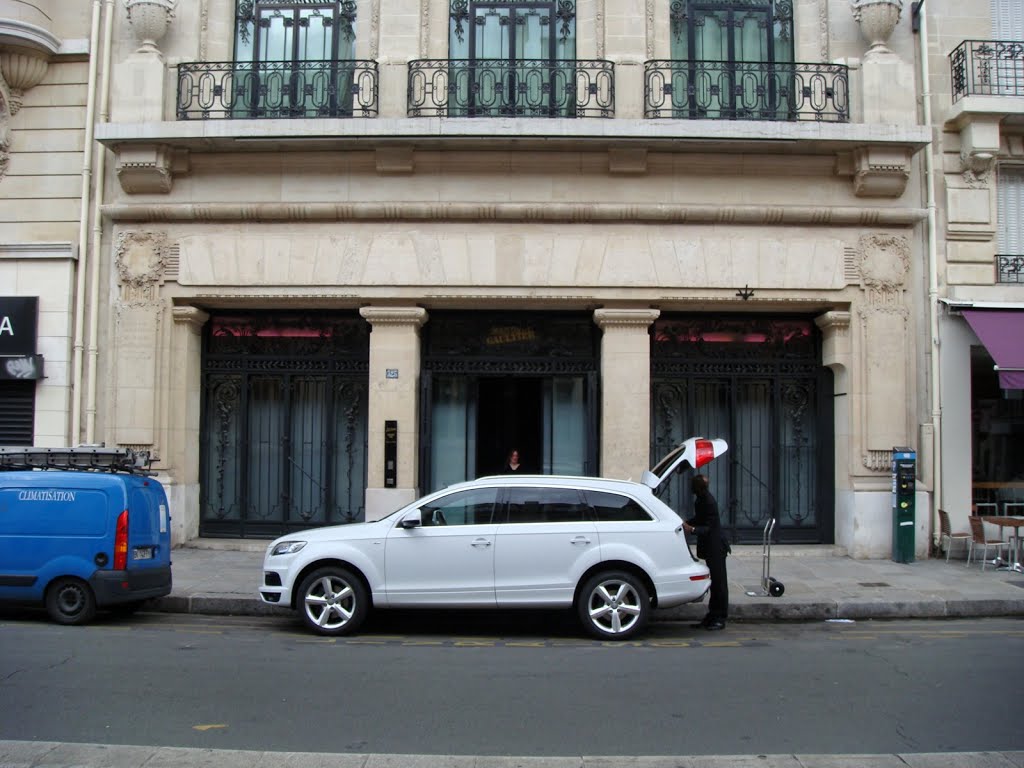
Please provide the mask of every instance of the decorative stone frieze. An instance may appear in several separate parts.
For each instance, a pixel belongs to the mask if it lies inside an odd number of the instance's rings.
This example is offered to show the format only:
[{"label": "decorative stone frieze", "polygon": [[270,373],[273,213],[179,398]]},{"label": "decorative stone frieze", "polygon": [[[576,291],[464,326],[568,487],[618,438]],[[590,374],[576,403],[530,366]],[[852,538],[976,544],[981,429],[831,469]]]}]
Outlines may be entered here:
[{"label": "decorative stone frieze", "polygon": [[644,175],[647,171],[647,164],[648,154],[646,149],[624,148],[610,148],[608,152],[609,164],[609,173],[613,175]]},{"label": "decorative stone frieze", "polygon": [[122,189],[128,194],[165,194],[170,192],[173,186],[173,174],[187,172],[189,168],[189,157],[186,150],[177,150],[165,145],[145,145],[119,148],[116,171]]}]

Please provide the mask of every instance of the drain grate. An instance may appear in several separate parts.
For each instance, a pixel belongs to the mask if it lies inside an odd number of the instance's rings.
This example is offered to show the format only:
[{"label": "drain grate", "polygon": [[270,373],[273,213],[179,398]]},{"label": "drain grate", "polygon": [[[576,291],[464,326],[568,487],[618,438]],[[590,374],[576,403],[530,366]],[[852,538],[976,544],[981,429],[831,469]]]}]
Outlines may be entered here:
[{"label": "drain grate", "polygon": [[861,582],[858,586],[867,587],[890,587],[891,585],[887,583],[883,582]]}]

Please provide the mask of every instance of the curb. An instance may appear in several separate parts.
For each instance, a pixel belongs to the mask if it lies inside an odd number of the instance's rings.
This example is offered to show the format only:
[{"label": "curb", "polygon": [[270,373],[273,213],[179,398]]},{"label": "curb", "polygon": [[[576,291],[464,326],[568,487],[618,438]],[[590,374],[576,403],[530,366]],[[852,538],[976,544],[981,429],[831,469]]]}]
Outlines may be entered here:
[{"label": "curb", "polygon": [[[733,604],[730,608],[730,619],[737,621],[807,622],[834,619],[868,620],[873,619],[906,619],[1011,617],[1024,616],[1024,597],[1017,599],[1009,599],[889,601],[825,601],[784,603],[775,598],[770,602]],[[171,595],[153,601],[150,609],[160,612],[186,614],[273,617],[293,617],[293,610],[267,604],[258,599],[204,595]],[[684,622],[700,620],[706,610],[701,603],[675,608],[655,611],[651,620],[667,622],[677,621]]]}]

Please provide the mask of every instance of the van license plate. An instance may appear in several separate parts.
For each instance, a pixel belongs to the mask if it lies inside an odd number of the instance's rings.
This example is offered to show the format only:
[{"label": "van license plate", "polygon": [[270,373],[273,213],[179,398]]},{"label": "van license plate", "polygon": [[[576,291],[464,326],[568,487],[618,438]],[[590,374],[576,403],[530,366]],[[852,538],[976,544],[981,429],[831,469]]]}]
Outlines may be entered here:
[{"label": "van license plate", "polygon": [[132,551],[132,560],[147,560],[153,558],[153,547],[135,547]]}]

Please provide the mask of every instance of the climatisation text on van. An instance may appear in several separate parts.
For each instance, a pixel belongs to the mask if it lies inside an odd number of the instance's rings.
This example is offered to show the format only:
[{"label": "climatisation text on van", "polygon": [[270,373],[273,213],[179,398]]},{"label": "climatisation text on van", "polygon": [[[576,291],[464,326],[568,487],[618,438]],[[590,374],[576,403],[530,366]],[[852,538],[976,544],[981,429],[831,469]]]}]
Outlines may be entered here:
[{"label": "climatisation text on van", "polygon": [[23,490],[18,493],[18,501],[67,501],[71,502],[75,501],[75,491],[51,490]]}]

